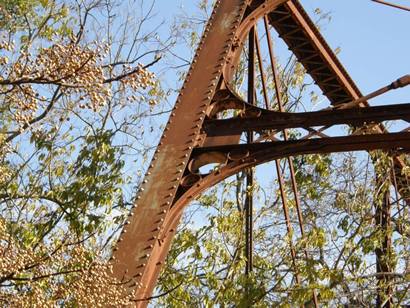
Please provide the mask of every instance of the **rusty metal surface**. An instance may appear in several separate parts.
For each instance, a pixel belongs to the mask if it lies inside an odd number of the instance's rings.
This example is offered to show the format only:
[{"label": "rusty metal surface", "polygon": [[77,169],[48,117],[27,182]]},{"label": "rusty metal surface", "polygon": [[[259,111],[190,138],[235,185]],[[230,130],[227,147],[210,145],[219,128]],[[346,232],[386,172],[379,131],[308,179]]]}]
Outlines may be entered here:
[{"label": "rusty metal surface", "polygon": [[333,104],[338,104],[343,103],[360,98],[362,95],[332,50],[321,35],[308,15],[298,1],[287,1],[286,3],[278,7],[268,15],[269,21],[289,47],[294,54],[323,92]]},{"label": "rusty metal surface", "polygon": [[242,158],[229,161],[219,170],[204,177],[197,183],[185,192],[183,196],[175,203],[166,218],[164,227],[172,230],[176,226],[182,210],[186,204],[186,200],[190,200],[208,188],[218,183],[224,179],[244,169],[280,158],[291,156],[306,154],[320,153],[324,154],[338,152],[382,149],[387,150],[398,149],[410,150],[410,133],[405,133],[396,133],[367,135],[340,137],[317,139],[251,144],[242,144],[214,147],[210,149],[206,148],[198,148],[193,152],[194,157],[199,154],[210,150],[228,153],[234,151],[241,151],[243,154]]},{"label": "rusty metal surface", "polygon": [[[362,135],[338,137],[329,137],[311,127],[319,125],[329,126],[338,124],[361,125],[370,121],[377,122],[394,119],[409,119],[410,111],[392,106],[385,106],[360,109],[340,109],[325,110],[318,113],[290,114],[265,110],[252,106],[253,94],[244,103],[231,88],[230,81],[240,56],[241,49],[255,23],[267,14],[269,22],[279,33],[332,103],[339,106],[354,101],[364,107],[368,106],[366,100],[357,88],[298,2],[281,0],[254,1],[236,0],[218,0],[208,23],[181,91],[137,197],[137,201],[131,212],[113,253],[112,261],[114,276],[127,285],[130,290],[136,290],[136,307],[146,307],[167,254],[184,207],[200,193],[231,175],[250,167],[280,158],[303,154],[380,149],[391,150],[410,150],[410,132],[387,133],[383,126],[378,124],[373,135]],[[309,128],[310,133],[305,140],[263,142],[259,143],[239,144],[240,134],[245,131],[273,130],[278,132],[293,127]],[[241,118],[222,120],[216,118],[218,113],[229,108],[240,109]],[[395,158],[398,191],[403,190],[407,180],[400,176],[404,163]],[[218,171],[202,175],[199,170],[202,165],[216,162],[220,164]],[[308,139],[313,136],[323,136],[317,139]],[[224,135],[218,132],[226,129]],[[297,187],[294,193],[297,199]]]},{"label": "rusty metal surface", "polygon": [[[195,148],[192,154],[193,160],[199,154],[211,152],[225,153],[226,155],[231,152],[235,152],[248,153],[248,156],[256,153],[263,152],[264,157],[270,157],[271,161],[275,157],[282,158],[279,156],[286,157],[292,154],[293,151],[295,155],[310,154],[324,154],[334,152],[341,152],[366,150],[375,150],[380,149],[395,150],[399,152],[408,151],[410,143],[410,132],[401,132],[397,133],[376,134],[366,135],[354,135],[339,137],[317,138],[313,139],[280,141],[245,144],[240,144],[210,147],[205,147]],[[267,161],[260,162],[256,162],[256,165]],[[218,173],[222,173],[222,168]]]},{"label": "rusty metal surface", "polygon": [[[251,272],[253,271],[253,200],[253,194],[254,174],[253,170],[250,168],[246,170],[246,179],[245,186],[246,192],[244,208],[245,206],[245,255],[246,259],[245,274],[249,277]],[[255,104],[255,42],[256,34],[255,27],[251,27],[248,37],[248,76],[247,99],[248,104],[252,106]],[[247,144],[252,144],[254,141],[254,131],[247,131],[246,134]],[[249,290],[247,287],[246,291],[249,295]]]},{"label": "rusty metal surface", "polygon": [[393,104],[395,105],[378,106],[365,108],[343,109],[327,110],[312,112],[296,113],[278,112],[263,110],[259,116],[216,120],[210,120],[205,123],[203,129],[206,134],[211,136],[236,134],[250,130],[254,131],[271,130],[281,130],[291,128],[306,128],[318,126],[331,126],[344,124],[354,126],[361,126],[365,124],[379,123],[390,120],[410,120],[410,104]]},{"label": "rusty metal surface", "polygon": [[[186,80],[157,149],[143,185],[138,193],[137,200],[114,251],[112,263],[115,277],[127,283],[130,289],[137,289],[137,299],[147,298],[151,295],[160,267],[159,258],[164,240],[162,224],[170,207],[173,202],[192,150],[198,141],[197,137],[205,115],[206,107],[210,102],[221,75],[221,70],[228,48],[232,44],[233,34],[246,8],[246,3],[242,0],[217,1],[216,5],[204,33]],[[136,304],[141,307],[146,306],[147,302],[141,301]]]}]

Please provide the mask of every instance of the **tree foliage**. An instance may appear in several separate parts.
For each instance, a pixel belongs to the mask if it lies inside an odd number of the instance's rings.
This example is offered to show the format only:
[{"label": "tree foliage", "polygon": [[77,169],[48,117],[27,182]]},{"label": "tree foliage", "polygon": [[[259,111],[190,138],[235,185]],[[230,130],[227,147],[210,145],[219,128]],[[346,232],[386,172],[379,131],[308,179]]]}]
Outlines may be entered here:
[{"label": "tree foliage", "polygon": [[156,105],[164,94],[155,75],[147,69],[161,60],[160,53],[170,46],[160,42],[156,36],[157,27],[146,27],[152,16],[152,6],[143,2],[101,1],[8,0],[0,2],[0,275],[0,302],[2,306],[25,307],[83,306],[90,307],[102,306],[108,302],[115,306],[129,303],[132,294],[124,297],[122,286],[111,280],[106,262],[115,232],[120,228],[133,199],[132,187],[138,185],[139,175],[128,171],[127,164],[134,160],[135,166],[142,169],[147,149],[142,129],[150,127],[150,114],[161,109]]}]

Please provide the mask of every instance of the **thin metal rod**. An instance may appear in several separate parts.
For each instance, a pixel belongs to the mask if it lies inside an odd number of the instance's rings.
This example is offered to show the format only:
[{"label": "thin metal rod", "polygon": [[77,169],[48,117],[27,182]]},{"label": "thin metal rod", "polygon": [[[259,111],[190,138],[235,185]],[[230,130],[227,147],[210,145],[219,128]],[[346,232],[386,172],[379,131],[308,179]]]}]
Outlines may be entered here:
[{"label": "thin metal rod", "polygon": [[[301,283],[300,277],[297,268],[296,257],[296,253],[295,249],[293,245],[292,237],[293,231],[292,225],[290,219],[287,197],[285,191],[285,186],[283,176],[281,169],[279,160],[275,160],[275,164],[280,191],[281,198],[283,211],[286,223],[287,232],[289,236],[289,243],[291,254],[293,266],[294,267],[295,277],[297,284]],[[258,60],[262,78],[262,83],[263,91],[265,99],[265,103],[267,110],[271,109],[270,106],[266,87],[266,83],[264,79],[264,74],[261,53],[260,54],[259,40],[256,33],[256,43],[258,54]]]},{"label": "thin metal rod", "polygon": [[[252,272],[253,268],[253,194],[252,190],[253,186],[253,173],[252,169],[248,169],[246,177],[246,187],[245,210],[245,215],[246,219],[245,228],[246,246],[245,250],[246,258],[246,265],[245,274],[248,275]],[[255,100],[254,94],[255,90],[254,86],[255,82],[255,69],[254,65],[255,59],[255,31],[252,27],[249,33],[248,58],[248,103],[254,106]],[[250,130],[247,134],[247,143],[253,143],[253,132]]]},{"label": "thin metal rod", "polygon": [[380,0],[371,0],[374,2],[386,5],[392,7],[404,10],[406,11],[410,11],[410,7],[405,6],[392,3]]},{"label": "thin metal rod", "polygon": [[289,236],[289,244],[291,253],[293,268],[294,266],[295,277],[297,284],[300,284],[301,282],[296,261],[296,252],[294,247],[293,244],[292,238],[293,230],[290,219],[289,211],[287,203],[287,199],[284,187],[284,181],[279,162],[279,160],[275,160],[275,164],[277,172],[277,176],[279,184],[281,198],[283,211],[286,223],[287,232]]},{"label": "thin metal rod", "polygon": [[[272,72],[274,79],[276,95],[277,100],[280,112],[284,112],[284,108],[282,103],[282,99],[280,86],[280,82],[277,70],[275,65],[276,61],[273,49],[272,40],[269,29],[267,17],[265,14],[264,19],[264,23],[266,34],[268,46],[271,65]],[[304,230],[303,221],[303,214],[302,216],[300,201],[293,163],[293,159],[290,155],[287,160],[289,165],[292,187],[297,213],[300,231],[303,239],[305,234]],[[318,307],[318,301],[315,289],[313,291],[313,300],[315,307]],[[282,131],[284,135],[284,140],[287,141],[288,137],[286,129]],[[304,249],[304,253],[307,261],[309,255],[306,249]],[[277,167],[278,172],[281,172],[278,168],[278,162]]]},{"label": "thin metal rod", "polygon": [[[266,109],[270,110],[270,107],[267,89],[266,86],[266,80],[263,67],[263,63],[261,53],[259,40],[258,33],[258,32],[256,29],[255,34],[255,42],[257,54],[259,69],[261,75],[262,87],[265,105]],[[254,27],[257,29],[256,26]]]},{"label": "thin metal rod", "polygon": [[410,75],[405,75],[393,82],[389,85],[381,88],[371,93],[356,100],[346,103],[338,105],[334,107],[328,108],[329,109],[337,108],[338,109],[350,108],[358,106],[362,103],[364,103],[371,99],[381,95],[392,90],[405,87],[409,85],[410,83]]}]

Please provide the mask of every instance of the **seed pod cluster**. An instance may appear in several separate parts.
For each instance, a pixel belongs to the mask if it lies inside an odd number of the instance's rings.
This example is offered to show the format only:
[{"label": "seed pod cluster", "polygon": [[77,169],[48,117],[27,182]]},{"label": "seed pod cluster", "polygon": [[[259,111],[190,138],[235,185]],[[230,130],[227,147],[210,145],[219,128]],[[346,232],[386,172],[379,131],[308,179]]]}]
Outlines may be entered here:
[{"label": "seed pod cluster", "polygon": [[14,281],[25,282],[24,287],[19,294],[2,292],[0,302],[1,306],[16,307],[56,307],[63,303],[68,306],[74,305],[80,307],[104,307],[108,303],[114,307],[131,306],[134,293],[127,293],[125,288],[120,283],[109,276],[110,269],[107,263],[93,258],[90,250],[81,245],[68,245],[68,239],[65,243],[58,243],[53,247],[38,246],[35,250],[23,247],[16,242],[11,235],[4,221],[0,220],[0,277],[10,277],[4,281]]},{"label": "seed pod cluster", "polygon": [[[128,65],[123,65],[121,70],[116,66],[104,64],[110,49],[108,45],[96,44],[93,48],[89,46],[83,47],[76,43],[72,42],[65,44],[55,44],[46,48],[41,48],[37,55],[25,50],[21,51],[17,60],[10,63],[7,56],[0,57],[0,87],[6,95],[4,101],[14,112],[14,119],[22,127],[27,127],[38,112],[53,103],[53,97],[45,97],[47,93],[52,93],[58,88],[59,92],[71,100],[77,101],[80,108],[96,111],[105,105],[107,101],[111,99],[113,83],[119,82],[121,90],[126,93],[131,101],[140,100],[135,93],[156,86],[155,75],[139,64],[135,67]],[[14,47],[12,43],[0,41],[0,49],[9,50]],[[155,106],[155,101],[151,99],[148,103]]]}]

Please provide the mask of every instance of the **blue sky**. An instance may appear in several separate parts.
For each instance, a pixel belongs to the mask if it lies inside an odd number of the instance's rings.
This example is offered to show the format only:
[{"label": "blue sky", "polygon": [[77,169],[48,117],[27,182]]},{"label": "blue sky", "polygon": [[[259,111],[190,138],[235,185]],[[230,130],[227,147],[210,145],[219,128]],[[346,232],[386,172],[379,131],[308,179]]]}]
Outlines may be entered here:
[{"label": "blue sky", "polygon": [[[410,40],[408,32],[410,25],[410,12],[388,7],[368,0],[300,0],[310,15],[315,8],[319,8],[324,12],[331,12],[332,21],[321,30],[323,34],[332,48],[341,47],[340,59],[361,90],[365,94],[383,86],[401,76],[410,73]],[[157,0],[156,11],[167,23],[171,23],[176,13],[180,12],[181,5],[188,14],[197,12],[197,1],[191,0]],[[374,104],[384,104],[396,102],[404,103],[410,92],[410,87],[385,96],[383,98],[374,100]],[[410,0],[390,0],[399,4],[410,5]]]}]

